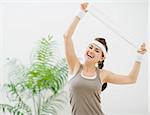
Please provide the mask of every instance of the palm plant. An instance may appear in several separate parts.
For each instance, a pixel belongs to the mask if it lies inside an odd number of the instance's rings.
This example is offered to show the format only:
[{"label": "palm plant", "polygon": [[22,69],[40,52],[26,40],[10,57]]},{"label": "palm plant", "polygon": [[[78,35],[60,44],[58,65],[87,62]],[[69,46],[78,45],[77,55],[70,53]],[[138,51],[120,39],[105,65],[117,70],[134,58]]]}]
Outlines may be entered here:
[{"label": "palm plant", "polygon": [[67,101],[67,98],[66,93],[62,90],[67,78],[67,65],[65,59],[60,59],[54,54],[55,50],[56,44],[53,39],[53,36],[48,36],[48,38],[44,38],[38,42],[38,46],[34,52],[32,52],[31,59],[31,63],[29,67],[26,67],[18,62],[18,60],[9,60],[7,64],[8,71],[9,83],[4,85],[4,90],[7,91],[7,96],[10,102],[13,102],[13,104],[0,104],[0,110],[5,113],[5,112],[9,112],[10,114],[17,115],[46,115],[50,114],[53,115],[57,115],[60,108],[64,107],[64,103],[65,105]]}]

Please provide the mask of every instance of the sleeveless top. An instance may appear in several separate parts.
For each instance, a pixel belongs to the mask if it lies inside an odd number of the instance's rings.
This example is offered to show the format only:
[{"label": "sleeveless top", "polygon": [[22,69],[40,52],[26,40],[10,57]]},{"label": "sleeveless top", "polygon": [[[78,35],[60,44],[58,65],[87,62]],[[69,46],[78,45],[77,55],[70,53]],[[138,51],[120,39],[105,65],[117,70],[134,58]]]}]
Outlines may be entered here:
[{"label": "sleeveless top", "polygon": [[80,67],[78,71],[72,79],[70,79],[69,84],[70,102],[71,107],[72,115],[104,115],[103,111],[102,113],[100,102],[101,104],[100,97],[101,90],[102,84],[99,76],[99,72],[97,68],[96,70],[97,74],[95,78],[93,79],[88,79],[81,76],[81,72],[83,68],[83,67],[81,64]]}]

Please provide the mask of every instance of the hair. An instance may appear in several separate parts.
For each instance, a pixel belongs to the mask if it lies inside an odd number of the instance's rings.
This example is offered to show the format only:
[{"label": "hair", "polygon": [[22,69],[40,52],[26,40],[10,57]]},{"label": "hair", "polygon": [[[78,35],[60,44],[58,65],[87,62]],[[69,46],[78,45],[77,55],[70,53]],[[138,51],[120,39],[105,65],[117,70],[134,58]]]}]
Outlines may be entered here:
[{"label": "hair", "polygon": [[[95,38],[95,40],[103,44],[106,50],[107,53],[108,51],[108,47],[105,39],[103,38]],[[98,64],[98,68],[101,69],[103,68],[104,64],[104,59],[103,61],[99,61]],[[104,91],[105,90],[107,86],[107,82],[106,82],[102,84],[102,88],[101,91]],[[101,55],[104,56],[104,54]]]}]

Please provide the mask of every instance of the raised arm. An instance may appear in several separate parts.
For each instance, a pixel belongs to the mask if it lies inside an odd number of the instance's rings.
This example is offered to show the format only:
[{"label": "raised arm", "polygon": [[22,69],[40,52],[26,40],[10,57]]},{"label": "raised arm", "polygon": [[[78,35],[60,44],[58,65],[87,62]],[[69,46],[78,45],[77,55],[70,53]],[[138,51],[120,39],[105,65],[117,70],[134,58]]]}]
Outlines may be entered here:
[{"label": "raised arm", "polygon": [[72,36],[75,30],[76,29],[79,22],[82,16],[86,13],[86,9],[88,5],[88,3],[82,3],[80,6],[80,10],[77,15],[73,18],[73,20],[69,26],[67,30],[64,34],[64,39],[65,49],[65,53],[68,64],[69,69],[69,73],[71,74],[75,73],[73,72],[76,71],[77,68],[79,68],[80,64],[79,60],[76,55],[75,52],[75,51],[72,40]]},{"label": "raised arm", "polygon": [[107,82],[115,84],[131,84],[136,82],[138,76],[139,70],[140,72],[141,61],[143,56],[146,52],[147,51],[145,47],[145,46],[144,42],[140,47],[137,52],[138,52],[138,56],[135,62],[134,63],[134,64],[131,70],[128,75],[122,75],[116,74],[112,72],[108,71],[105,70],[106,75],[105,80]]}]

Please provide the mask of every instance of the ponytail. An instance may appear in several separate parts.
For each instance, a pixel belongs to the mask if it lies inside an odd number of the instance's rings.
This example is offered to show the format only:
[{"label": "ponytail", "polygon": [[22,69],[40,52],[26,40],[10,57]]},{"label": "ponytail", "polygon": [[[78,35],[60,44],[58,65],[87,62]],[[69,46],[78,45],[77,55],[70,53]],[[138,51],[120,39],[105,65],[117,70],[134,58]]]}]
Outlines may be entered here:
[{"label": "ponytail", "polygon": [[[104,59],[103,61],[99,61],[98,64],[98,68],[101,69],[103,68],[104,64]],[[102,88],[101,91],[104,91],[105,90],[107,86],[107,82],[106,82],[102,84]]]}]

